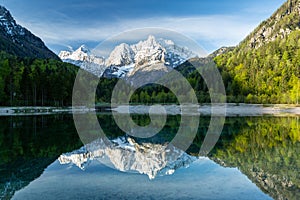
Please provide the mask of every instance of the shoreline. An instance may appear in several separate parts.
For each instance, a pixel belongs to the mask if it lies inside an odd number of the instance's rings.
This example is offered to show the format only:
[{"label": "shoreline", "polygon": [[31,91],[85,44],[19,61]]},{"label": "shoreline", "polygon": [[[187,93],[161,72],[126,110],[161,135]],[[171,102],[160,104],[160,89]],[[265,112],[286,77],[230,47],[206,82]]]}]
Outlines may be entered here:
[{"label": "shoreline", "polygon": [[71,114],[74,112],[78,113],[83,112],[88,112],[95,111],[95,109],[93,108],[89,108],[84,106],[72,107],[61,107],[41,106],[23,106],[17,107],[19,106],[15,106],[11,107],[0,107],[0,116],[27,116],[42,115],[61,114]]},{"label": "shoreline", "polygon": [[[105,112],[115,112],[119,114],[126,114],[128,111],[128,106],[130,113],[135,114],[149,114],[150,105],[136,105],[122,105],[113,107],[106,105],[99,105],[94,108],[90,108],[85,106],[71,107],[62,107],[38,106],[4,107],[0,107],[0,116],[25,116],[40,115],[63,114],[81,113],[98,112],[100,113]],[[226,116],[230,117],[233,116],[239,116],[243,117],[252,116],[262,116],[266,115],[277,116],[300,116],[300,105],[290,104],[256,104],[234,103],[226,103]],[[161,105],[165,108],[166,113],[170,115],[193,115],[210,116],[212,108],[214,111],[214,116],[224,116],[224,104],[214,104],[213,106],[210,104],[188,105],[162,104],[156,104]],[[165,111],[158,112],[153,114],[161,114]],[[183,109],[183,112],[180,110]]]},{"label": "shoreline", "polygon": [[[230,117],[265,116],[300,116],[300,108],[299,106],[283,104],[269,105],[268,106],[261,104],[247,104],[241,103],[243,104],[224,104],[218,104],[210,105],[212,104],[194,105],[182,105],[182,107],[178,105],[164,105],[166,114],[175,115],[190,115],[211,116],[213,109],[214,115],[212,116],[223,116],[226,111],[226,117]],[[129,112],[132,114],[148,114],[151,106],[144,106],[138,105],[134,106],[129,104]],[[123,105],[112,109],[114,111],[120,114],[124,114],[128,113],[128,105]],[[153,114],[160,114],[164,113],[164,111],[159,112]]]}]

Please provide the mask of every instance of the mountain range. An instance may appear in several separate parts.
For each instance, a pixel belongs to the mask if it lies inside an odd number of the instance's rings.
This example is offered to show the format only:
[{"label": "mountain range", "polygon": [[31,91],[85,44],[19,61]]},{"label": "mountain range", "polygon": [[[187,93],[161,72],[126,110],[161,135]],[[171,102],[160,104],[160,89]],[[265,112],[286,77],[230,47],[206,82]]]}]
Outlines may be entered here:
[{"label": "mountain range", "polygon": [[[156,39],[152,36],[145,40],[133,45],[123,44],[116,47],[105,61],[102,69],[103,73],[103,77],[111,78],[130,77],[135,75],[135,79],[138,86],[146,76],[139,76],[145,72],[151,72],[150,78],[154,72],[161,76],[175,68],[179,71],[184,74],[195,90],[199,102],[209,102],[209,97],[207,99],[208,89],[203,79],[194,70],[193,66],[200,66],[204,70],[209,70],[207,66],[212,62],[215,62],[222,76],[226,91],[228,102],[263,103],[277,103],[298,104],[300,99],[299,96],[300,86],[300,48],[299,44],[300,40],[300,0],[288,0],[269,18],[263,22],[239,44],[234,47],[223,47],[217,50],[204,59],[194,59],[195,55],[187,50],[179,51],[175,51],[178,49],[184,49],[177,46],[171,41]],[[141,93],[136,97],[136,101],[141,101],[154,102],[150,99],[158,94],[162,96],[173,96],[168,92],[160,91],[156,88],[147,91],[149,94]],[[163,101],[169,101],[174,98],[168,97]]]},{"label": "mountain range", "polygon": [[184,47],[180,47],[170,40],[160,39],[156,39],[153,35],[149,35],[147,39],[131,45],[124,43],[120,44],[114,48],[107,58],[95,55],[84,45],[80,46],[76,51],[61,51],[58,56],[64,61],[77,65],[86,70],[99,76],[110,78],[119,78],[127,76],[131,76],[138,71],[142,71],[148,66],[148,70],[156,70],[150,67],[160,63],[163,64],[159,69],[167,71],[180,65],[191,58],[196,57],[196,54]]},{"label": "mountain range", "polygon": [[159,175],[172,175],[178,168],[187,167],[198,158],[189,155],[183,151],[171,145],[164,144],[166,145],[147,143],[142,143],[140,144],[130,137],[119,137],[109,142],[108,142],[101,138],[98,139],[73,152],[62,154],[58,159],[61,164],[74,164],[83,170],[90,164],[92,160],[97,160],[100,162],[124,172],[133,172],[147,175],[149,179],[153,179]]},{"label": "mountain range", "polygon": [[[106,58],[100,55],[96,55],[84,45],[73,51],[63,51],[57,56],[47,48],[40,38],[36,37],[25,28],[17,24],[7,9],[0,7],[0,50],[7,54],[21,57],[62,60],[78,66],[100,77],[109,78],[123,78],[138,77],[138,83],[144,81],[142,74],[146,72],[156,73],[160,76],[171,71],[175,68],[184,74],[193,87],[200,102],[209,102],[208,89],[200,75],[196,73],[191,63],[200,63],[201,69],[209,70],[206,63],[215,62],[222,76],[226,90],[228,102],[265,103],[282,103],[299,104],[300,60],[300,0],[288,0],[268,19],[264,21],[236,47],[223,47],[204,59],[195,59],[196,54],[185,48],[179,46],[167,38],[159,39],[151,35],[135,44],[121,43],[113,49]],[[170,93],[160,89],[152,88],[136,97],[139,102],[148,98],[147,102],[153,102],[150,97],[169,101],[173,98]],[[0,92],[2,97],[6,95],[5,102],[10,98],[11,103],[16,89],[8,77],[9,73],[3,73],[0,78]],[[4,60],[10,56],[4,55],[2,66],[13,66],[13,62]],[[50,73],[40,66],[37,75],[42,71],[47,77]],[[19,98],[24,98],[26,92],[19,88]],[[116,84],[107,80],[104,87],[114,88],[108,84]],[[36,91],[34,86],[40,84],[32,84],[31,89],[27,87],[27,91]],[[34,72],[35,68],[31,68],[24,72],[29,74]],[[23,77],[17,74],[16,79]],[[14,62],[21,62],[14,58]],[[16,75],[18,70],[14,68]],[[52,66],[54,70],[58,68]]]}]

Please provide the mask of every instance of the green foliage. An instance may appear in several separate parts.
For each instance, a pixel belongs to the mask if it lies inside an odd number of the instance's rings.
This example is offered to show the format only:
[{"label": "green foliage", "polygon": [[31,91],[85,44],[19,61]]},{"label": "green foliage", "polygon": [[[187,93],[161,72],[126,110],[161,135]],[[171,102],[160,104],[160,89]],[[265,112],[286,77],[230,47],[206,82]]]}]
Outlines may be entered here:
[{"label": "green foliage", "polygon": [[[245,41],[237,48],[224,54],[217,56],[214,60],[222,76],[226,90],[228,102],[263,103],[280,103],[299,104],[300,91],[300,30],[295,30],[284,39],[280,40],[279,39],[264,45],[257,49],[249,49]],[[77,68],[72,65],[53,60],[18,58],[2,52],[0,55],[0,106],[17,105],[31,106],[44,105],[63,106],[71,104],[72,92],[73,84],[76,76]],[[130,103],[142,103],[146,104],[163,103],[178,103],[178,99],[174,92],[181,92],[182,84],[176,82],[173,87],[173,92],[164,87],[159,85],[147,85],[139,89],[131,96]],[[203,78],[191,63],[187,62],[176,68],[190,84],[195,92],[199,103],[210,103],[209,89]],[[109,79],[101,78],[96,93],[96,99],[97,103],[110,103],[113,89],[119,79]],[[206,63],[199,67],[203,74],[210,74],[211,65]],[[120,98],[127,95],[129,91],[124,90],[118,94]],[[190,95],[188,91],[185,93]]]},{"label": "green foliage", "polygon": [[242,43],[238,48],[231,52],[219,56],[214,59],[219,68],[223,76],[224,80],[229,101],[232,99],[238,99],[250,103],[284,103],[295,104],[299,102],[300,63],[300,30],[295,30],[287,38],[279,40],[279,39],[264,45],[257,49],[250,49],[246,47],[246,43]]},{"label": "green foliage", "polygon": [[1,52],[0,55],[0,106],[44,106],[48,105],[55,106],[63,106],[71,104],[72,90],[78,68],[70,64],[67,64],[59,61],[48,59],[40,59],[20,58]]},{"label": "green foliage", "polygon": [[[182,80],[177,80],[172,82],[172,91],[164,86],[156,84],[149,84],[137,89],[131,97],[130,103],[135,104],[141,103],[146,104],[152,104],[159,103],[170,104],[168,103],[178,104],[178,99],[173,92],[184,95],[184,96],[191,95],[191,91],[185,91],[183,85]],[[187,62],[180,66],[176,69],[183,75],[193,89],[199,102],[202,103],[210,103],[210,98],[207,86],[200,74],[191,63]],[[118,81],[118,79],[111,79],[101,78],[97,90],[97,101],[100,103],[110,103],[113,89]],[[128,89],[135,90],[128,85],[123,89],[121,88],[118,94],[120,98],[123,96],[127,97],[129,93]],[[210,70],[212,69],[210,65],[202,65],[201,69],[203,73],[210,74]],[[172,74],[167,77],[167,79],[172,80]],[[223,76],[228,78],[227,73]],[[127,84],[124,80],[124,84]]]},{"label": "green foliage", "polygon": [[[279,103],[298,104],[300,96],[300,30],[295,30],[283,39],[277,39],[264,45],[259,48],[249,48],[247,42],[242,42],[238,47],[233,50],[215,57],[214,60],[221,74],[227,94],[227,102],[264,103]],[[131,99],[131,103],[144,103],[148,104],[155,103],[178,103],[176,96],[169,90],[161,86],[155,85],[148,85],[137,90],[133,95]],[[204,80],[191,63],[186,62],[176,69],[186,78],[194,90],[196,94],[199,103],[210,103],[209,90]],[[209,62],[201,65],[198,69],[202,70],[203,74],[209,75],[211,68]],[[109,102],[110,95],[104,94],[102,100]],[[175,85],[175,91],[180,91],[180,84]]]},{"label": "green foliage", "polygon": [[[299,199],[300,183],[300,176],[299,172],[300,166],[300,146],[299,117],[290,117],[274,118],[264,117],[262,118],[247,118],[243,119],[244,123],[239,123],[240,127],[236,125],[231,127],[231,128],[235,133],[229,137],[225,134],[222,135],[218,144],[213,151],[210,156],[214,160],[222,161],[227,167],[237,167],[255,183],[277,200],[281,195],[283,199]],[[266,180],[271,184],[265,184],[264,180]]]}]

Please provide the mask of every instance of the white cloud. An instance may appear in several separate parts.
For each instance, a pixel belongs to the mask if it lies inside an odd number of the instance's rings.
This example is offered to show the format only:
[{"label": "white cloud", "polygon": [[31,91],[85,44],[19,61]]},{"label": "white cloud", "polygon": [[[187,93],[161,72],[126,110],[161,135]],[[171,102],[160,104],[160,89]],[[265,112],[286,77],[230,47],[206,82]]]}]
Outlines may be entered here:
[{"label": "white cloud", "polygon": [[58,44],[66,46],[75,41],[98,41],[100,42],[107,38],[129,29],[132,29],[148,27],[154,27],[170,29],[186,35],[199,42],[209,43],[216,48],[223,46],[229,46],[238,44],[243,38],[253,30],[258,23],[256,19],[243,18],[238,16],[218,15],[212,15],[210,16],[176,17],[149,18],[143,19],[126,19],[120,20],[110,23],[96,22],[89,25],[80,25],[77,23],[73,23],[69,21],[63,21],[59,23],[52,23],[30,22],[32,23],[21,22],[21,24],[43,39],[48,44]]}]

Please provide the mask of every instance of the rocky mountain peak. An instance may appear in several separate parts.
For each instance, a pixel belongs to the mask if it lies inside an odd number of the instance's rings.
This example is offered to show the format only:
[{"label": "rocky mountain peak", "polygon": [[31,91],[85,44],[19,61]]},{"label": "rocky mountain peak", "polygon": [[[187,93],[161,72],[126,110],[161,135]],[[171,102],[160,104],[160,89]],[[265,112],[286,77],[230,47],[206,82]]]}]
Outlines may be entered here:
[{"label": "rocky mountain peak", "polygon": [[124,43],[123,43],[115,47],[115,48],[111,53],[108,59],[107,60],[106,65],[109,66],[121,66],[128,65],[134,62],[134,53],[132,49],[128,44]]},{"label": "rocky mountain peak", "polygon": [[59,58],[65,62],[67,62],[75,65],[78,66],[87,71],[98,76],[101,76],[105,69],[105,58],[94,55],[93,54],[89,48],[85,45],[81,45],[79,48],[74,51],[73,51],[71,47],[70,50],[61,51],[59,54]]},{"label": "rocky mountain peak", "polygon": [[7,52],[7,53],[22,57],[43,58],[50,58],[58,60],[60,59],[51,51],[46,47],[42,40],[34,35],[29,31],[25,28],[17,24],[9,11],[4,7],[0,5],[0,50]]},{"label": "rocky mountain peak", "polygon": [[143,41],[141,41],[137,44],[132,46],[133,51],[135,52],[135,56],[134,59],[137,66],[140,66],[145,64],[146,63],[150,63],[165,62],[164,57],[164,56],[166,52],[165,48],[162,47],[156,40],[154,36],[150,35],[149,35],[147,40]]},{"label": "rocky mountain peak", "polygon": [[150,49],[158,49],[163,47],[161,46],[153,35],[149,35],[147,39],[143,41],[141,41],[134,45],[132,45],[132,47],[135,52],[143,50],[147,50],[150,51]]},{"label": "rocky mountain peak", "polygon": [[0,16],[10,21],[13,21],[13,19],[9,11],[4,7],[0,5]]},{"label": "rocky mountain peak", "polygon": [[71,59],[74,60],[81,61],[85,61],[90,54],[90,52],[89,48],[85,45],[81,45],[79,48],[74,51],[73,50],[67,51],[62,51],[59,53],[59,57],[63,60]]},{"label": "rocky mountain peak", "polygon": [[[101,69],[106,68],[102,76],[110,78],[114,77],[121,78],[126,76],[130,76],[135,74],[135,72],[141,71],[156,71],[159,69],[164,71],[168,71],[167,68],[175,68],[189,59],[197,56],[196,54],[184,47],[177,46],[172,40],[156,39],[154,35],[150,35],[144,40],[142,40],[135,44],[130,44],[122,43],[116,46],[113,50],[109,55],[107,59],[102,58],[101,62],[94,66],[99,67],[98,65],[101,64]],[[70,62],[83,68],[81,65],[89,59],[91,64],[94,60],[89,58],[98,56],[92,55],[90,51],[86,50],[86,46],[82,46],[75,51],[64,51],[60,52],[59,56],[62,60],[66,62]],[[95,69],[94,71],[100,71]],[[87,63],[84,64],[87,66]]]},{"label": "rocky mountain peak", "polygon": [[5,7],[1,6],[0,7],[0,24],[3,29],[4,29],[5,33],[11,37],[18,35],[25,35],[25,31],[24,28],[19,25],[17,25],[14,19],[10,13]]},{"label": "rocky mountain peak", "polygon": [[150,44],[148,45],[154,47],[156,46],[159,46],[158,42],[156,40],[155,36],[151,35],[150,34],[145,42],[146,44]]},{"label": "rocky mountain peak", "polygon": [[89,48],[85,45],[84,44],[80,46],[76,51],[81,52],[88,54],[90,54],[91,53]]}]

